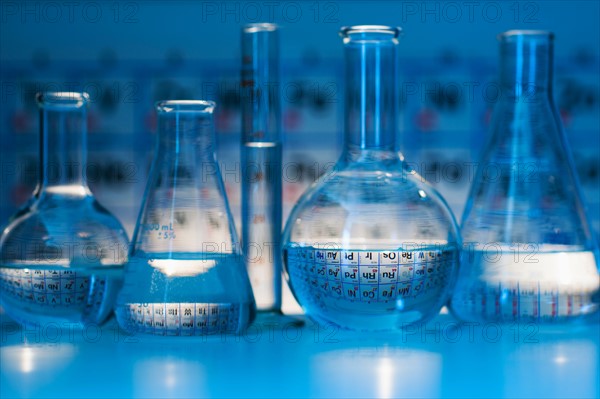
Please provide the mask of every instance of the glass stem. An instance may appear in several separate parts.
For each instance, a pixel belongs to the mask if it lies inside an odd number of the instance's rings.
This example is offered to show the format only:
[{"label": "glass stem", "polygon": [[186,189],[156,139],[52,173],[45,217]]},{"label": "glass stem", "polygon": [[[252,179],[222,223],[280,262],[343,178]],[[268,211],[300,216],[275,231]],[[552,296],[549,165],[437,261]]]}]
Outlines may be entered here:
[{"label": "glass stem", "polygon": [[533,97],[542,99],[551,98],[552,82],[552,71],[553,48],[550,36],[541,36],[515,35],[511,40],[505,39],[501,42],[500,49],[501,62],[500,69],[500,80],[503,90],[507,91],[509,97],[533,99]]},{"label": "glass stem", "polygon": [[[516,34],[502,37],[500,45],[500,80],[504,105],[499,109],[511,110],[498,117],[504,118],[509,117],[512,121],[510,129],[502,132],[504,137],[496,138],[502,142],[511,159],[535,159],[536,142],[551,140],[547,135],[540,135],[533,121],[541,115],[546,115],[551,121],[553,109],[551,94],[552,84],[552,38],[548,35],[537,35]],[[509,240],[513,233],[514,217],[516,207],[515,200],[519,183],[518,178],[512,177],[508,182],[507,215],[504,228],[505,233],[504,240]],[[556,140],[562,139],[556,136]]]},{"label": "glass stem", "polygon": [[359,40],[349,39],[345,45],[346,82],[345,109],[345,149],[378,150],[385,150],[392,151],[396,149],[397,117],[397,74],[396,51],[397,41],[393,39],[371,40]]},{"label": "glass stem", "polygon": [[41,128],[40,143],[40,183],[38,187],[37,194],[59,187],[75,187],[79,186],[81,190],[69,190],[69,194],[87,194],[87,184],[84,171],[87,160],[87,140],[86,111],[84,105],[80,108],[64,110],[41,108],[40,113]]}]

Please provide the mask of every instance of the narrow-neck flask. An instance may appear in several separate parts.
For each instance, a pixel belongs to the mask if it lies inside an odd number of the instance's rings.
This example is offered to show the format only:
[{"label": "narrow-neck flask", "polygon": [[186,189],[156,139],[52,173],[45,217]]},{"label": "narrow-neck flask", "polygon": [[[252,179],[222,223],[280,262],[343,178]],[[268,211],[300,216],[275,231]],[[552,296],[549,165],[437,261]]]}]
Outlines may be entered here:
[{"label": "narrow-neck flask", "polygon": [[402,157],[397,150],[398,89],[396,51],[400,29],[386,26],[355,26],[344,28],[340,32],[345,48],[346,80],[344,147],[340,158],[331,172],[323,176],[304,193],[290,214],[284,231],[283,244],[284,268],[293,293],[308,315],[319,322],[357,330],[387,330],[406,327],[434,316],[447,300],[456,273],[460,238],[454,217],[442,198],[412,170],[406,168]]},{"label": "narrow-neck flask", "polygon": [[242,171],[242,237],[246,263],[258,310],[266,312],[280,312],[282,273],[281,261],[282,195],[282,149],[280,123],[279,46],[279,32],[276,25],[268,23],[259,23],[243,26],[241,35],[242,49],[241,86],[242,90],[242,138],[241,149]]},{"label": "narrow-neck flask", "polygon": [[39,181],[32,199],[14,215],[0,237],[0,283],[2,304],[7,314],[23,325],[43,325],[47,323],[66,323],[74,327],[83,328],[90,323],[102,323],[111,312],[122,281],[123,265],[127,259],[127,235],[119,221],[97,202],[87,186],[85,172],[87,168],[86,151],[88,94],[84,93],[64,92],[48,92],[36,95],[40,113],[40,160]]},{"label": "narrow-neck flask", "polygon": [[578,320],[597,311],[599,300],[598,249],[588,222],[574,165],[564,131],[552,97],[553,59],[553,34],[543,31],[509,31],[500,35],[500,77],[501,95],[494,109],[489,141],[482,155],[463,216],[462,231],[465,247],[460,275],[451,302],[452,311],[461,319],[473,321],[515,322],[558,322]]},{"label": "narrow-neck flask", "polygon": [[215,155],[215,137],[213,117],[214,103],[206,101],[165,101],[157,104],[158,122],[157,146],[142,205],[129,252],[129,260],[125,270],[125,281],[117,302],[117,319],[121,327],[130,332],[141,332],[162,335],[206,335],[220,333],[235,333],[243,331],[255,316],[255,303]]}]

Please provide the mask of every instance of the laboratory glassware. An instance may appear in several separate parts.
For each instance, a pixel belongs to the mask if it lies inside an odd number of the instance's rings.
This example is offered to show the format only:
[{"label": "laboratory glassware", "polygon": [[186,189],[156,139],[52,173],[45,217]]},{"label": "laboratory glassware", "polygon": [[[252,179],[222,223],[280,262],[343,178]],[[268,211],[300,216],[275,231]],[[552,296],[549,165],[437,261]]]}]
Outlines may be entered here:
[{"label": "laboratory glassware", "polygon": [[117,301],[116,315],[119,325],[130,333],[141,332],[162,335],[205,335],[217,333],[237,333],[243,331],[255,316],[255,302],[241,253],[223,182],[215,155],[215,137],[213,115],[215,103],[207,101],[165,101],[157,103],[158,123],[157,146],[129,253],[129,261],[125,268],[125,280]]},{"label": "laboratory glassware", "polygon": [[246,265],[256,301],[257,311],[280,312],[281,300],[282,269],[281,264],[282,192],[282,149],[280,125],[279,32],[276,24],[266,23],[248,24],[242,28],[241,40],[242,44],[241,88],[242,122],[241,150],[242,170],[242,241]]},{"label": "laboratory glassware", "polygon": [[509,31],[500,35],[500,96],[496,104],[491,124],[489,141],[482,155],[463,216],[462,233],[464,244],[463,262],[451,304],[452,312],[463,320],[505,322],[521,321],[558,322],[578,320],[598,310],[599,297],[598,250],[587,220],[574,164],[560,118],[552,98],[553,58],[553,34],[545,31]]},{"label": "laboratory glassware", "polygon": [[91,323],[102,323],[112,311],[115,299],[122,282],[124,264],[127,260],[128,238],[119,221],[97,202],[87,186],[86,173],[88,167],[86,151],[87,129],[87,108],[89,100],[87,93],[65,92],[44,92],[36,96],[40,112],[40,167],[37,187],[30,201],[15,214],[0,236],[0,287],[2,304],[7,314],[23,325],[42,326],[52,322],[83,329]]},{"label": "laboratory glassware", "polygon": [[396,144],[398,115],[397,47],[400,28],[368,25],[342,28],[340,32],[345,47],[346,83],[344,151],[331,172],[324,175],[304,193],[292,211],[285,227],[283,239],[284,270],[293,293],[308,315],[318,322],[356,330],[390,330],[421,322],[437,314],[448,298],[457,270],[460,245],[460,235],[453,215],[441,196],[404,162]]}]

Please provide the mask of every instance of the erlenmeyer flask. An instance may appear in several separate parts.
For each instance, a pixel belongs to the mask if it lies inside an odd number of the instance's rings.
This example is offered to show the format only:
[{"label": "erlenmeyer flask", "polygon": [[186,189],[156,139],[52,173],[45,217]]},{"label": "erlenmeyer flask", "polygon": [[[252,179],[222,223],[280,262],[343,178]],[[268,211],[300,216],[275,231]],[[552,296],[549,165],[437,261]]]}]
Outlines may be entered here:
[{"label": "erlenmeyer flask", "polygon": [[500,35],[500,77],[501,95],[492,120],[490,141],[483,153],[463,217],[462,230],[465,247],[460,275],[451,302],[452,311],[461,319],[476,321],[563,321],[579,319],[598,310],[598,249],[589,227],[574,166],[558,114],[552,99],[553,34],[542,31],[510,31]]},{"label": "erlenmeyer flask", "polygon": [[437,313],[448,298],[456,273],[460,241],[458,227],[450,210],[440,196],[413,171],[407,168],[397,150],[397,106],[396,51],[400,29],[386,26],[355,26],[342,29],[340,33],[345,43],[346,77],[345,142],[342,155],[331,173],[325,175],[305,192],[291,212],[284,233],[284,268],[293,293],[308,315],[320,322],[358,330],[383,330],[406,327],[410,324],[423,321]]},{"label": "erlenmeyer flask", "polygon": [[142,332],[163,335],[203,335],[215,333],[235,333],[244,330],[255,316],[255,304],[217,162],[215,156],[215,137],[213,119],[214,103],[205,101],[165,101],[157,104],[158,128],[157,148],[140,213],[132,241],[125,271],[125,281],[117,302],[117,319],[121,327],[131,332]]},{"label": "erlenmeyer flask", "polygon": [[97,202],[87,186],[85,173],[87,166],[86,149],[88,95],[84,93],[48,92],[36,95],[40,113],[40,168],[39,183],[32,199],[16,213],[0,237],[0,287],[2,304],[7,314],[23,325],[42,325],[46,323],[67,323],[82,329],[89,323],[101,323],[110,314],[122,281],[123,265],[127,260],[127,236],[121,224]]}]

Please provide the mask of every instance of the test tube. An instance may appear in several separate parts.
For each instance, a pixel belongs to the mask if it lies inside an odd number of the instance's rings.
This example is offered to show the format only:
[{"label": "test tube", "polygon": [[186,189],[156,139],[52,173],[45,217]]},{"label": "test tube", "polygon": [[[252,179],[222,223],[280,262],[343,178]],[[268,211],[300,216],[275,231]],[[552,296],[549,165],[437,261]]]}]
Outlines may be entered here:
[{"label": "test tube", "polygon": [[246,264],[257,306],[259,312],[281,312],[281,258],[280,247],[282,208],[282,150],[280,122],[279,69],[279,33],[276,25],[269,23],[246,24],[242,29],[241,39],[242,47],[241,84],[242,129],[241,142],[242,176],[242,242]]}]

